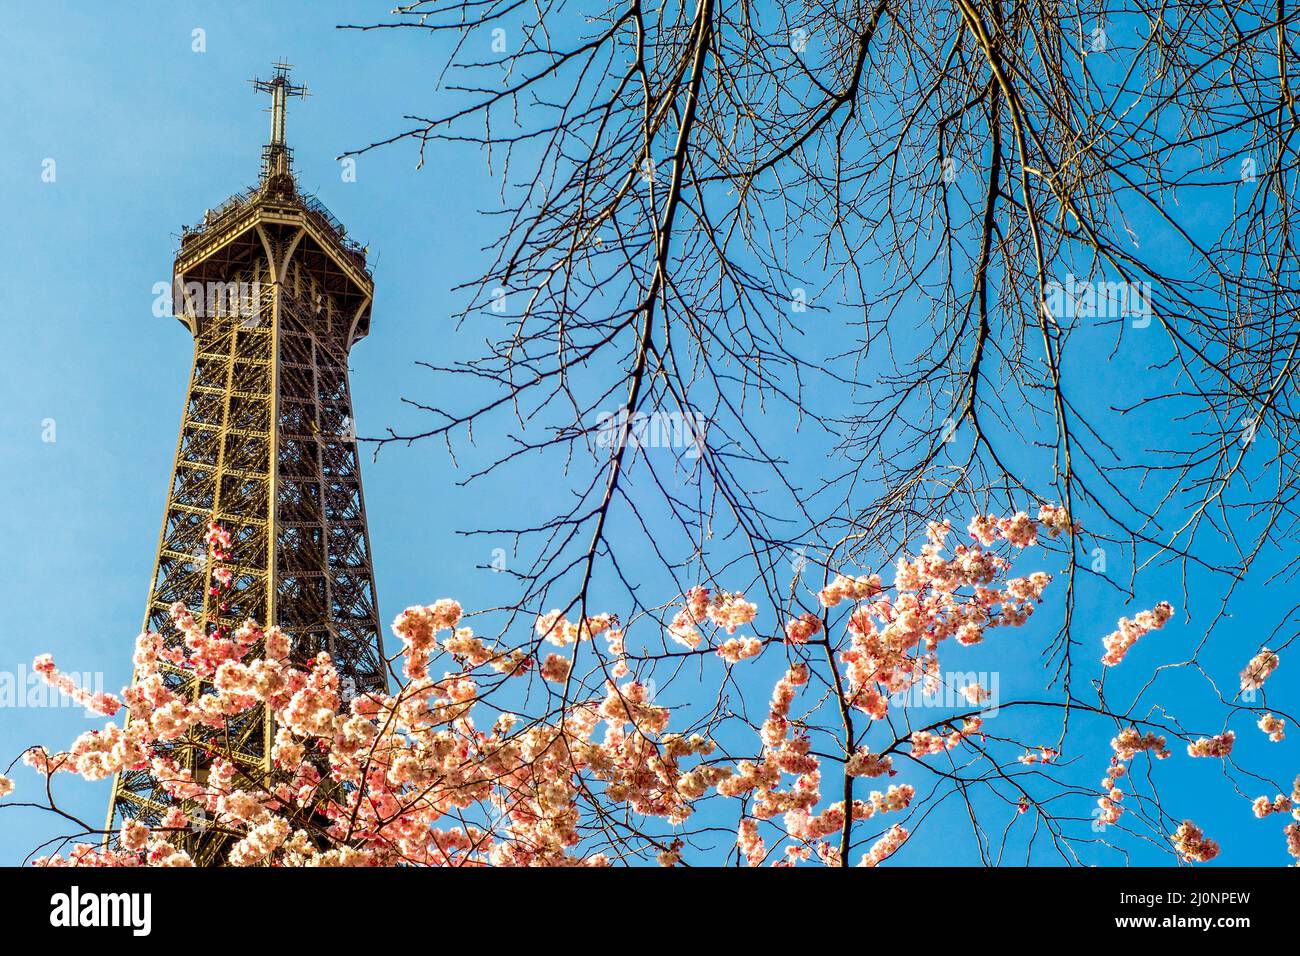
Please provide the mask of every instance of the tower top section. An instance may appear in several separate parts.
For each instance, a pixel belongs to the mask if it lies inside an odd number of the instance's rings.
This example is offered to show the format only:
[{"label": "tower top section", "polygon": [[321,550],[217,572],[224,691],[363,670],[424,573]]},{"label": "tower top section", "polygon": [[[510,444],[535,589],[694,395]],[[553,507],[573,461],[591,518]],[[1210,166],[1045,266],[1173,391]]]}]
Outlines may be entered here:
[{"label": "tower top section", "polygon": [[285,140],[287,99],[307,96],[306,87],[290,81],[290,65],[281,61],[274,64],[271,79],[252,79],[255,90],[271,95],[270,141],[263,147],[261,175],[257,185],[231,196],[214,208],[207,209],[200,224],[182,227],[181,242],[173,267],[173,300],[177,318],[197,335],[206,318],[179,290],[229,283],[247,274],[259,275],[261,281],[276,284],[289,282],[296,267],[331,304],[331,308],[351,314],[347,345],[368,334],[373,280],[366,261],[368,249],[349,237],[343,224],[314,196],[300,190],[292,170],[292,151]]},{"label": "tower top section", "polygon": [[306,98],[309,94],[305,85],[295,85],[289,78],[291,65],[281,60],[273,64],[273,76],[269,81],[254,77],[251,81],[256,91],[271,94],[272,103],[269,109],[271,116],[270,140],[263,148],[261,181],[265,183],[274,176],[291,175],[292,152],[287,146],[285,132],[287,105],[288,97]]}]

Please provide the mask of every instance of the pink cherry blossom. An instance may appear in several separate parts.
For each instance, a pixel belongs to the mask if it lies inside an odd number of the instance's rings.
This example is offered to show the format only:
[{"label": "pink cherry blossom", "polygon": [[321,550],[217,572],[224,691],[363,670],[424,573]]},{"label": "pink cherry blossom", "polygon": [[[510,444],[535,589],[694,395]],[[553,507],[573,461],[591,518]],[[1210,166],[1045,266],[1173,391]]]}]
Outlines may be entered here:
[{"label": "pink cherry blossom", "polygon": [[51,655],[45,654],[37,657],[33,663],[33,670],[37,673],[51,686],[94,713],[110,717],[115,715],[122,705],[122,701],[112,695],[104,693],[92,693],[80,687],[72,677],[58,671]]},{"label": "pink cherry blossom", "polygon": [[878,865],[898,850],[908,840],[909,832],[904,828],[895,824],[872,847],[859,863],[860,866],[873,867]]},{"label": "pink cherry blossom", "polygon": [[1259,690],[1268,678],[1279,665],[1280,661],[1278,655],[1265,648],[1254,656],[1240,674],[1240,684],[1243,691]]},{"label": "pink cherry blossom", "polygon": [[785,627],[786,641],[792,644],[805,644],[822,630],[822,622],[815,614],[805,613],[799,617],[788,621]]},{"label": "pink cherry blossom", "polygon": [[763,650],[764,645],[761,640],[751,637],[735,637],[722,642],[716,649],[716,654],[729,663],[735,664],[740,661],[758,656]]},{"label": "pink cherry blossom", "polygon": [[1173,607],[1167,602],[1162,601],[1151,610],[1141,612],[1132,619],[1121,618],[1116,631],[1102,639],[1105,652],[1101,661],[1109,667],[1120,664],[1128,652],[1139,639],[1153,630],[1163,628],[1173,613]]},{"label": "pink cherry blossom", "polygon": [[884,590],[880,575],[860,575],[855,577],[837,574],[831,582],[818,593],[818,600],[823,607],[834,607],[846,600],[859,601],[873,598]]},{"label": "pink cherry blossom", "polygon": [[1226,757],[1231,753],[1235,739],[1235,733],[1231,730],[1212,737],[1199,739],[1187,745],[1187,751],[1189,756],[1201,758],[1206,757]]},{"label": "pink cherry blossom", "polygon": [[1253,812],[1257,818],[1263,818],[1276,813],[1287,813],[1293,810],[1294,804],[1290,798],[1278,793],[1272,800],[1265,796],[1257,797],[1253,804]]},{"label": "pink cherry blossom", "polygon": [[[869,867],[889,860],[925,818],[926,773],[992,760],[999,772],[1042,781],[1058,771],[1056,746],[984,727],[990,693],[978,683],[957,687],[966,710],[935,714],[907,708],[908,691],[931,693],[949,687],[939,660],[987,641],[989,654],[1027,622],[1052,585],[1046,571],[1012,574],[1012,559],[1039,539],[1074,528],[1062,508],[1043,505],[1038,515],[978,516],[969,524],[973,540],[956,543],[950,522],[931,523],[921,550],[898,559],[891,586],[874,574],[837,573],[818,595],[821,614],[802,612],[796,599],[772,612],[780,630],[736,633],[758,620],[758,608],[741,593],[697,585],[671,609],[667,637],[648,650],[611,615],[547,611],[518,634],[479,637],[451,598],[409,607],[394,619],[402,677],[393,691],[350,694],[328,653],[303,660],[281,628],[250,621],[206,627],[182,604],[171,608],[171,634],[144,633],[134,643],[135,682],[118,698],[89,696],[42,655],[35,668],[59,691],[125,718],[79,735],[65,751],[30,749],[22,760],[38,772],[102,780],[123,772],[148,771],[164,804],[149,825],[129,820],[108,841],[78,845],[41,865],[193,865],[176,836],[199,817],[225,834],[224,861],[234,865],[608,866],[626,851],[590,838],[600,819],[660,820],[668,836],[618,842],[633,856],[667,865],[693,862],[697,847],[680,829],[704,803],[732,802],[736,855],[750,865],[842,864],[841,843],[861,852],[868,820],[895,816],[858,862]],[[1168,742],[1135,713],[1114,737],[1098,801],[1102,821],[1118,821],[1132,759],[1170,757]],[[662,677],[685,667],[725,674],[729,722],[698,720]],[[272,730],[270,769],[235,759],[222,744],[227,727],[265,719]],[[1187,860],[1211,859],[1219,848],[1189,821],[1172,834],[1173,847]],[[1141,633],[1163,626],[1173,609],[1163,603],[1120,626],[1119,659]],[[813,721],[819,708],[856,717],[853,737],[838,737]],[[1232,732],[1188,743],[1191,756],[1224,756],[1232,750]],[[206,535],[215,560],[230,561],[231,535],[214,522]],[[1260,816],[1293,811],[1300,794],[1254,801]],[[1018,813],[1045,812],[1050,803],[1035,793],[1014,803]],[[1266,714],[1259,727],[1279,739],[1285,721]],[[1300,833],[1286,829],[1288,853],[1300,848]],[[867,780],[899,779],[865,794]],[[14,787],[0,776],[0,797]],[[502,685],[520,690],[490,697]]]},{"label": "pink cherry blossom", "polygon": [[849,776],[873,778],[893,774],[892,760],[891,756],[874,754],[860,748],[852,756],[846,765],[846,772]]},{"label": "pink cherry blossom", "polygon": [[1173,844],[1178,853],[1188,862],[1207,862],[1215,858],[1219,852],[1219,846],[1215,841],[1206,838],[1202,830],[1192,820],[1185,820],[1172,835]]},{"label": "pink cherry blossom", "polygon": [[710,589],[702,586],[697,586],[690,589],[683,597],[684,603],[667,627],[667,632],[674,640],[690,649],[696,648],[704,637],[698,627],[707,621],[731,636],[739,627],[752,622],[757,615],[757,605],[747,601],[740,592],[720,591],[713,595]]},{"label": "pink cherry blossom", "polygon": [[1050,537],[1055,538],[1059,535],[1072,530],[1076,534],[1083,529],[1078,522],[1071,522],[1069,515],[1065,508],[1061,506],[1044,504],[1039,508],[1038,521],[1048,532]]},{"label": "pink cherry blossom", "polygon": [[1285,736],[1286,721],[1270,713],[1266,713],[1260,719],[1257,725],[1269,738],[1273,742],[1281,742]]},{"label": "pink cherry blossom", "polygon": [[1157,735],[1149,731],[1144,736],[1135,726],[1122,730],[1111,742],[1111,746],[1120,761],[1129,761],[1139,753],[1146,752],[1154,753],[1158,759],[1167,759],[1170,755],[1165,737]]}]

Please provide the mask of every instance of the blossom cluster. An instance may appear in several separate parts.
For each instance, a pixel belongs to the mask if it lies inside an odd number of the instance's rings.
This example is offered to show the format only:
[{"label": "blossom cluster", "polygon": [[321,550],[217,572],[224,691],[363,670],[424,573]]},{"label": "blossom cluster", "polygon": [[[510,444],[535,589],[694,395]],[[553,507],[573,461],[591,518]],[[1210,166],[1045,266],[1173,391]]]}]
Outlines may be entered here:
[{"label": "blossom cluster", "polygon": [[[877,575],[838,573],[817,593],[818,613],[799,609],[767,636],[736,633],[756,621],[758,608],[742,594],[698,586],[687,591],[665,630],[701,667],[720,658],[734,681],[751,668],[776,678],[764,713],[747,704],[743,733],[757,736],[749,752],[714,738],[714,726],[695,722],[679,732],[641,657],[629,657],[624,627],[609,613],[571,618],[559,609],[540,614],[519,646],[477,635],[460,603],[448,598],[401,611],[391,628],[401,645],[401,685],[395,693],[350,693],[328,653],[304,658],[280,628],[254,622],[206,625],[180,603],[170,609],[174,636],[145,632],[135,641],[135,682],[120,695],[89,695],[42,655],[35,667],[52,685],[110,718],[124,709],[126,719],[80,735],[66,751],[29,750],[23,759],[42,774],[69,773],[94,781],[125,772],[146,771],[168,803],[155,822],[126,821],[109,846],[83,844],[44,865],[188,865],[204,839],[221,839],[223,860],[233,865],[608,865],[612,843],[588,840],[592,818],[657,819],[666,827],[681,828],[707,798],[737,801],[735,850],[748,865],[801,863],[879,865],[909,840],[916,788],[894,782],[896,755],[916,767],[929,756],[948,767],[964,749],[980,757],[1007,738],[986,733],[983,712],[917,722],[890,714],[904,691],[941,687],[939,656],[1027,623],[1052,581],[1045,571],[1012,575],[1012,557],[1040,538],[1078,531],[1063,507],[1044,505],[1037,515],[977,516],[968,525],[971,541],[955,543],[950,522],[932,523],[919,553],[898,560],[890,586]],[[1117,822],[1129,763],[1144,752],[1162,760],[1171,755],[1166,738],[1130,725],[1116,735],[1099,805],[1103,821]],[[862,713],[889,732],[890,745],[872,750],[861,735],[829,750],[806,718],[829,699],[842,714]],[[224,746],[232,727],[265,717],[273,732],[270,770]],[[1107,655],[1117,664],[1139,636],[1166,624],[1174,609],[1163,601],[1107,637]],[[1219,847],[1188,820],[1170,838],[1184,860],[1214,858]],[[891,822],[856,860],[845,859],[852,827],[886,814]],[[1043,776],[1061,756],[1056,747],[1014,744],[1028,775]],[[671,834],[643,851],[665,866],[681,863],[690,842]],[[1228,756],[1236,737],[1229,731],[1188,743],[1191,757]],[[231,562],[231,535],[214,522],[205,537],[215,562]],[[1296,811],[1298,792],[1254,802],[1257,816]],[[779,671],[744,664],[770,648],[785,655]],[[991,698],[981,685],[967,683],[959,693],[976,710]],[[214,567],[214,594],[230,591],[236,571]],[[549,685],[546,710],[522,712],[536,687]],[[590,671],[575,673],[575,657],[599,637]],[[1267,713],[1258,726],[1279,741],[1286,722]],[[1288,848],[1300,858],[1300,826],[1287,827]],[[523,692],[487,700],[489,691],[504,684]],[[1260,683],[1276,665],[1276,655],[1256,668]],[[14,788],[0,776],[0,798]],[[1022,795],[1020,813],[1035,802]]]},{"label": "blossom cluster", "polygon": [[1106,776],[1101,781],[1102,794],[1098,801],[1097,819],[1104,824],[1115,824],[1123,813],[1122,803],[1124,792],[1119,783],[1128,773],[1128,764],[1140,753],[1151,753],[1159,760],[1167,759],[1171,755],[1166,738],[1149,731],[1145,735],[1135,727],[1124,728],[1111,742],[1112,755]]},{"label": "blossom cluster", "polygon": [[73,678],[57,669],[51,655],[44,654],[37,657],[33,663],[33,670],[38,674],[51,686],[95,714],[110,717],[115,715],[121,706],[121,701],[113,695],[101,692],[93,693],[81,687]]},{"label": "blossom cluster", "polygon": [[1202,829],[1190,820],[1184,820],[1172,836],[1172,841],[1177,852],[1188,862],[1207,862],[1215,858],[1219,853],[1219,843],[1206,837]]},{"label": "blossom cluster", "polygon": [[1229,730],[1221,734],[1206,738],[1201,738],[1188,744],[1187,749],[1189,756],[1201,758],[1206,757],[1226,757],[1231,753],[1235,740],[1235,733]]},{"label": "blossom cluster", "polygon": [[1038,520],[1051,538],[1055,538],[1064,533],[1070,532],[1077,533],[1082,530],[1082,526],[1077,522],[1072,522],[1067,509],[1059,505],[1044,504],[1039,508]]},{"label": "blossom cluster", "polygon": [[1256,725],[1266,734],[1272,742],[1281,742],[1285,736],[1286,721],[1270,713],[1266,713],[1260,719]]},{"label": "blossom cluster", "polygon": [[753,621],[757,613],[757,606],[745,600],[742,593],[721,591],[715,594],[707,587],[697,586],[690,589],[684,597],[684,604],[669,624],[667,630],[670,637],[690,649],[696,649],[703,638],[698,626],[708,621],[732,636],[739,627]]},{"label": "blossom cluster", "polygon": [[1266,796],[1261,796],[1255,799],[1252,807],[1255,817],[1262,819],[1275,814],[1288,813],[1293,821],[1286,825],[1283,830],[1286,841],[1287,852],[1296,859],[1296,866],[1300,866],[1300,774],[1293,780],[1291,795],[1277,794],[1271,799]]},{"label": "blossom cluster", "polygon": [[1268,678],[1279,665],[1280,661],[1279,656],[1267,648],[1264,648],[1254,656],[1240,674],[1240,683],[1242,691],[1252,691],[1260,689]]},{"label": "blossom cluster", "polygon": [[1133,619],[1121,618],[1116,631],[1103,638],[1105,653],[1101,659],[1103,664],[1111,666],[1120,664],[1128,652],[1139,639],[1154,630],[1162,628],[1172,616],[1174,608],[1167,602],[1162,601],[1150,610],[1138,613]]},{"label": "blossom cluster", "polygon": [[[836,801],[820,812],[813,812],[821,800],[821,759],[812,754],[808,737],[798,733],[789,718],[792,702],[810,677],[807,665],[793,664],[774,687],[767,718],[759,731],[765,748],[757,761],[741,760],[734,772],[714,770],[718,793],[728,796],[747,796],[752,798],[750,814],[742,819],[737,831],[737,845],[749,866],[760,865],[769,853],[758,824],[781,815],[785,833],[791,838],[782,865],[816,856],[831,865],[841,862],[839,849],[825,838],[842,831],[847,821],[867,820],[880,813],[904,811],[915,794],[911,785],[891,786],[885,792],[873,791],[866,800]],[[888,758],[872,758],[868,754],[850,767],[850,776],[879,776],[889,772]],[[784,775],[795,777],[788,787],[782,784]]]},{"label": "blossom cluster", "polygon": [[838,573],[833,580],[817,594],[819,602],[823,607],[832,608],[846,600],[857,601],[868,600],[883,592],[884,588],[879,575],[870,575],[848,576]]},{"label": "blossom cluster", "polygon": [[[940,686],[937,648],[951,638],[961,645],[980,644],[992,628],[1021,626],[1028,621],[1051,579],[1044,571],[1009,579],[1010,559],[990,547],[1001,540],[1016,548],[1026,547],[1036,539],[1037,523],[1023,512],[1010,519],[976,516],[969,528],[975,543],[949,546],[950,522],[931,523],[927,530],[927,543],[916,557],[898,560],[892,592],[880,590],[878,579],[839,577],[820,596],[827,608],[859,594],[863,597],[848,614],[849,647],[840,652],[850,705],[877,720],[886,718],[890,698],[920,684],[929,692]],[[787,638],[794,644],[806,639],[813,626],[807,616],[787,626]],[[924,735],[918,739],[922,753],[945,748]]]}]

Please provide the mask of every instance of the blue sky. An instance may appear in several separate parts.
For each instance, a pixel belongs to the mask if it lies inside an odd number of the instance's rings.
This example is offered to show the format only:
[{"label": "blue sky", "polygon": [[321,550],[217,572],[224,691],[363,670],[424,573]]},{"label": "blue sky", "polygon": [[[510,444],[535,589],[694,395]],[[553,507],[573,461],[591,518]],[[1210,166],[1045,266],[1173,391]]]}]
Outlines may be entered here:
[{"label": "blue sky", "polygon": [[[299,177],[370,249],[377,287],[371,335],[352,354],[354,406],[361,435],[417,421],[401,396],[428,396],[432,379],[413,361],[466,353],[483,333],[471,325],[457,331],[449,317],[464,304],[451,287],[477,274],[493,225],[478,210],[499,208],[499,185],[471,149],[441,149],[417,172],[413,150],[400,145],[361,156],[355,182],[344,182],[336,155],[403,129],[403,114],[433,112],[441,42],[411,30],[362,35],[334,29],[335,21],[382,19],[389,7],[381,3],[148,3],[114,10],[82,3],[7,4],[0,14],[0,72],[8,95],[0,103],[0,222],[0,309],[6,337],[0,356],[0,603],[0,671],[18,672],[45,650],[69,670],[102,672],[111,691],[129,679],[130,650],[144,607],[192,347],[177,321],[152,315],[155,283],[167,281],[180,227],[255,180],[268,120],[248,81],[282,56],[313,95],[291,105],[287,131]],[[362,465],[382,618],[389,621],[402,607],[454,594],[468,606],[493,602],[492,578],[482,570],[497,542],[457,536],[456,530],[490,523],[503,489],[518,509],[543,508],[559,494],[559,481],[464,489],[440,445],[427,442]],[[1211,761],[1189,761],[1179,753],[1158,769],[1173,813],[1202,819],[1225,847],[1223,862],[1270,865],[1288,862],[1276,820],[1256,822]],[[1203,661],[1226,688],[1273,621],[1269,594],[1256,585],[1240,593],[1227,638],[1209,646]],[[76,709],[0,708],[0,756],[4,761],[32,743],[61,744],[93,725]],[[1136,606],[1121,606],[1113,591],[1094,587],[1082,596],[1079,639],[1097,644],[1118,617],[1167,596],[1179,604],[1177,575],[1156,569],[1140,578]],[[1015,668],[1034,678],[1051,618],[1046,614],[1025,632],[952,665],[1002,669],[1005,699]],[[1137,347],[1107,363],[1108,335],[1075,351],[1092,368],[1098,396],[1121,394],[1149,358]],[[1294,739],[1273,746],[1247,721],[1234,721],[1245,762],[1287,782],[1297,770]],[[0,813],[0,863],[14,863],[41,838],[65,829],[48,817]],[[1219,731],[1222,709],[1204,710],[1203,690],[1177,676],[1159,691],[1164,708],[1215,716],[1190,723],[1199,731]],[[62,783],[67,806],[100,822],[108,786]],[[975,862],[934,840],[907,848],[906,863]],[[1093,787],[1105,758],[1106,732],[1080,762],[1078,779]],[[1150,665],[1166,648],[1164,635],[1151,637],[1132,654]],[[1154,424],[1124,426],[1133,448],[1154,444]],[[1180,619],[1166,632],[1184,653],[1198,631]],[[1298,688],[1285,663],[1269,689],[1281,700]],[[206,52],[192,51],[194,29],[205,30]],[[41,181],[46,159],[55,161],[56,181]],[[57,440],[41,440],[52,418]],[[1139,849],[1135,862],[1161,862]]]}]

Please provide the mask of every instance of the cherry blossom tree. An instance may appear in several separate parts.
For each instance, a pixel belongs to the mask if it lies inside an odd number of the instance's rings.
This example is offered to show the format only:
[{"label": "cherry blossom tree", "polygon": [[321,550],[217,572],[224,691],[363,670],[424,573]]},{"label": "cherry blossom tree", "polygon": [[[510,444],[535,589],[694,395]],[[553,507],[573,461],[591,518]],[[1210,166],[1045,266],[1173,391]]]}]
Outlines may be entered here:
[{"label": "cherry blossom tree", "polygon": [[[1079,849],[1097,841],[1122,853],[1126,839],[1155,840],[1182,862],[1211,861],[1220,849],[1198,822],[1195,794],[1162,795],[1151,768],[1185,742],[1187,757],[1231,762],[1234,731],[1199,737],[1172,723],[1051,698],[997,701],[978,682],[956,686],[957,705],[938,715],[916,696],[942,690],[945,662],[978,644],[1014,641],[1049,595],[1053,577],[1043,570],[1016,573],[1040,544],[1072,529],[1064,508],[1045,505],[1037,516],[975,516],[963,544],[949,522],[933,523],[918,554],[899,560],[890,583],[875,574],[836,573],[812,596],[818,610],[762,627],[759,608],[740,593],[693,588],[656,614],[625,623],[606,613],[573,620],[558,610],[537,617],[531,632],[511,642],[481,638],[454,599],[408,608],[393,623],[402,678],[394,693],[348,697],[328,654],[299,660],[284,632],[249,621],[233,632],[203,629],[183,605],[172,607],[172,634],[142,633],[135,646],[135,682],[119,696],[87,693],[43,655],[35,667],[54,686],[114,721],[82,735],[65,751],[32,747],[20,759],[44,777],[43,800],[13,799],[14,784],[0,776],[1,808],[42,806],[81,827],[35,863],[48,866],[329,865],[605,865],[653,860],[661,864],[879,865],[901,850],[949,796],[996,808],[1008,828],[1044,828],[1061,859],[1077,862]],[[59,809],[53,791],[60,775],[96,780],[140,768],[148,770],[170,798],[167,806],[107,834]],[[1018,724],[1028,712],[1067,706],[1082,720],[1114,723],[1110,752],[1079,755],[1097,764],[1098,787],[1084,791],[1056,774],[1065,741],[1036,739]],[[1174,609],[1165,603],[1121,622],[1094,650],[1112,668],[1140,638],[1169,626]],[[252,766],[232,754],[230,729],[255,713],[267,714],[274,726],[273,767]],[[1262,794],[1242,812],[1300,819],[1300,777],[1288,794]],[[1241,683],[1264,681],[1277,660],[1249,661]],[[1300,824],[1283,826],[1279,844],[1300,858]],[[1286,721],[1265,712],[1258,731],[1281,740]],[[638,650],[632,639],[644,629],[658,633],[658,650]]]}]

